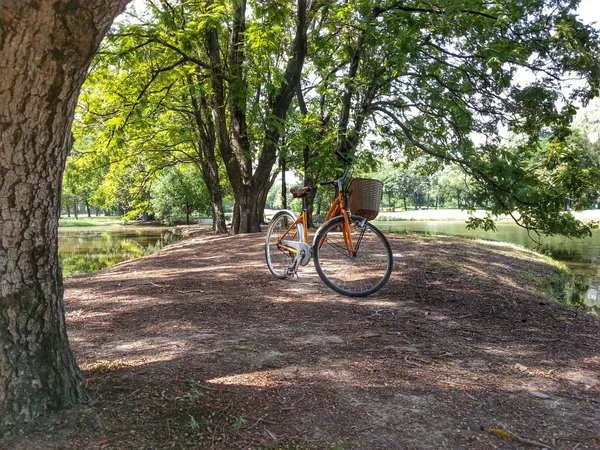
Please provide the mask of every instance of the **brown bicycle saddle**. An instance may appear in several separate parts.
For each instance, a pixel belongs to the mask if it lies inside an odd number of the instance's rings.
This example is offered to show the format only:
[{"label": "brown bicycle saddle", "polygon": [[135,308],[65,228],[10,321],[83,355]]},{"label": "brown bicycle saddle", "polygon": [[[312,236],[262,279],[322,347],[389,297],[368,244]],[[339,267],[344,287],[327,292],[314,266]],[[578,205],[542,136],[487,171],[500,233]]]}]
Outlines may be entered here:
[{"label": "brown bicycle saddle", "polygon": [[294,198],[301,198],[306,197],[312,192],[312,188],[309,186],[305,187],[295,186],[290,189],[290,191]]}]

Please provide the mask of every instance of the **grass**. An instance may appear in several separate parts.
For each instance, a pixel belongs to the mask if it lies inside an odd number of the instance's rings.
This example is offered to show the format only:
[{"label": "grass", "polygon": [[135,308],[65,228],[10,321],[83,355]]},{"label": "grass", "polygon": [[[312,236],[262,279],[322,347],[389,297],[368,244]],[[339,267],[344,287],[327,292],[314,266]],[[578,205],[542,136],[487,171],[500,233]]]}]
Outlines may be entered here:
[{"label": "grass", "polygon": [[194,380],[189,380],[188,383],[190,387],[190,388],[189,392],[184,395],[183,399],[191,401],[195,401],[205,396],[204,395],[199,389],[198,386],[198,382]]},{"label": "grass", "polygon": [[580,295],[570,296],[569,291],[573,289],[574,277],[571,271],[565,263],[556,260],[546,255],[539,254],[545,261],[548,264],[554,268],[554,272],[550,275],[540,276],[539,274],[525,273],[523,275],[526,280],[531,283],[540,293],[553,300],[572,306],[581,306],[579,301]]},{"label": "grass", "polygon": [[90,372],[99,373],[105,373],[115,371],[129,366],[129,364],[123,361],[119,360],[99,360],[90,364],[89,364],[86,370]]},{"label": "grass", "polygon": [[76,219],[73,217],[61,217],[59,221],[59,227],[90,227],[97,226],[118,225],[122,225],[123,221],[117,216],[101,216],[91,217],[83,216]]}]

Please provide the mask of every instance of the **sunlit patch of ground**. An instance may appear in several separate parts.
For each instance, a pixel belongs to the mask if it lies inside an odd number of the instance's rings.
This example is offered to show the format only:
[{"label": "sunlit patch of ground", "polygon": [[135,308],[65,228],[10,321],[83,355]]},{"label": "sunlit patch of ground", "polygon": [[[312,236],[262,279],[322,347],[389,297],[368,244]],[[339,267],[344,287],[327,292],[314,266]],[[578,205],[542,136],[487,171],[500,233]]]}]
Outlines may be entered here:
[{"label": "sunlit patch of ground", "polygon": [[469,239],[390,235],[395,261],[394,273],[386,286],[374,296],[356,300],[336,294],[322,283],[311,264],[301,269],[299,279],[275,280],[264,264],[263,235],[221,236],[198,233],[157,253],[94,274],[67,279],[65,295],[70,342],[82,369],[91,404],[52,415],[31,425],[7,431],[0,440],[0,448],[35,449],[127,448],[286,449],[466,449],[523,448],[514,436],[556,449],[600,449],[599,321],[546,298],[536,279],[551,279],[557,269],[535,254]]}]

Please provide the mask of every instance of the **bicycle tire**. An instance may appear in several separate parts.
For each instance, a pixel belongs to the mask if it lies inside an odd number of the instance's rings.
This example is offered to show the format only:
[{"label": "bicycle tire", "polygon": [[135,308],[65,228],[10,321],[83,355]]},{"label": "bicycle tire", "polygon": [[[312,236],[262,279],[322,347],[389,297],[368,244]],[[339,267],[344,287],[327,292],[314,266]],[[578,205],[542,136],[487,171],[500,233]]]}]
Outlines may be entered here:
[{"label": "bicycle tire", "polygon": [[[265,249],[265,257],[268,268],[272,275],[282,280],[288,276],[288,269],[293,266],[295,258],[295,254],[278,247],[278,243],[292,224],[295,222],[296,218],[288,211],[280,211],[274,215],[269,224],[267,231]],[[302,238],[299,227],[296,225],[295,236],[290,232],[290,239],[300,241]]]},{"label": "bicycle tire", "polygon": [[360,216],[350,216],[350,223],[352,242],[358,246],[354,255],[350,254],[345,245],[342,230],[345,225],[343,217],[336,218],[328,223],[316,236],[313,248],[314,263],[318,274],[326,285],[340,294],[352,297],[361,297],[373,294],[386,284],[390,277],[393,267],[393,258],[390,244],[381,231]]}]

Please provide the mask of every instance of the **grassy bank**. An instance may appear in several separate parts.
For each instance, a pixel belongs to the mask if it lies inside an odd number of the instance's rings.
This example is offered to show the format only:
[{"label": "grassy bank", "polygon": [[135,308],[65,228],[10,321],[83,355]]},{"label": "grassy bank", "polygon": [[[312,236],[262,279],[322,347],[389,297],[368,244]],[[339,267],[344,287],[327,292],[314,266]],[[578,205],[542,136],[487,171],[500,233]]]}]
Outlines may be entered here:
[{"label": "grassy bank", "polygon": [[73,217],[61,217],[59,221],[59,227],[90,227],[97,226],[118,225],[122,225],[123,221],[117,216],[97,216],[93,217],[81,216],[77,219]]},{"label": "grassy bank", "polygon": [[[422,210],[415,210],[388,212],[381,212],[376,220],[385,221],[466,221],[470,216],[467,211],[456,209],[424,209]],[[579,212],[571,212],[576,218],[584,222],[596,222],[600,221],[600,210],[587,210]],[[487,211],[483,210],[478,210],[473,213],[477,217],[484,217]],[[512,218],[508,216],[500,216],[497,221],[507,221],[512,222]]]}]

